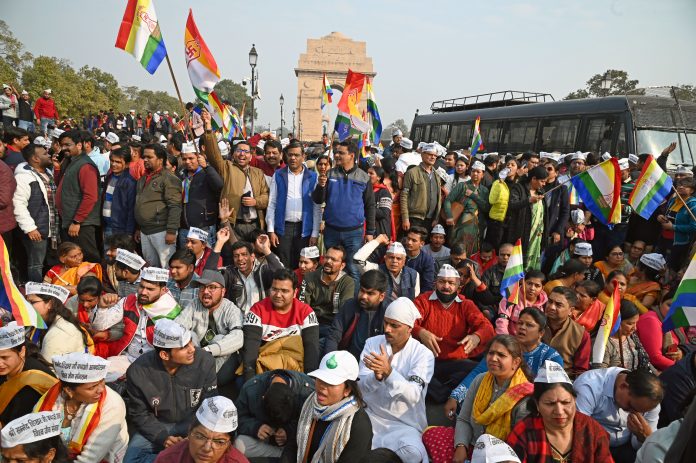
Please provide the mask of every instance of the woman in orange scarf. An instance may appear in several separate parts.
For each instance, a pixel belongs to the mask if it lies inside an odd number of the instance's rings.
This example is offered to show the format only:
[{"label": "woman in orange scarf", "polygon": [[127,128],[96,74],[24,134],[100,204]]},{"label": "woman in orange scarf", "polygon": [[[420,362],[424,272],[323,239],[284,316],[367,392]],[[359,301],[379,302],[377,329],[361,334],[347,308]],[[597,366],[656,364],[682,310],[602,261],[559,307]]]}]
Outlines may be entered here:
[{"label": "woman in orange scarf", "polygon": [[105,385],[105,378],[107,373],[108,361],[89,354],[75,352],[53,357],[53,364],[59,381],[40,398],[34,408],[34,412],[49,411],[62,411],[64,416],[61,433],[64,442],[68,448],[70,460],[85,463],[106,462],[113,463],[122,462],[129,440],[125,416],[126,410],[123,400],[117,393]]},{"label": "woman in orange scarf", "polygon": [[615,270],[607,275],[605,289],[599,294],[598,299],[606,305],[614,291],[614,286],[618,285],[620,295],[621,299],[630,301],[637,307],[640,314],[648,313],[648,309],[643,305],[640,300],[633,295],[626,292],[628,285],[628,277],[622,270]]},{"label": "woman in orange scarf", "polygon": [[528,379],[526,363],[523,358],[523,350],[518,340],[511,335],[498,335],[491,341],[486,358],[489,370],[475,378],[464,400],[456,423],[454,439],[454,463],[463,463],[471,454],[472,446],[481,434],[488,433],[502,440],[506,438],[513,426],[528,415],[526,403],[533,390],[533,386]]},{"label": "woman in orange scarf", "polygon": [[89,275],[96,276],[101,282],[102,276],[102,270],[100,264],[85,262],[83,260],[83,253],[79,245],[71,242],[63,242],[58,248],[57,253],[60,264],[55,265],[49,270],[44,278],[44,282],[59,286],[64,286],[70,291],[71,295],[76,295],[76,287],[82,277]]},{"label": "woman in orange scarf", "polygon": [[665,269],[666,261],[661,254],[652,253],[642,255],[633,272],[630,277],[626,293],[635,296],[645,307],[650,308],[661,301],[662,289],[658,282],[661,271]]},{"label": "woman in orange scarf", "polygon": [[584,327],[590,335],[595,332],[599,322],[603,315],[605,308],[605,303],[599,300],[598,296],[602,290],[602,287],[594,281],[590,280],[585,280],[576,284],[575,289],[577,298],[577,302],[571,313],[571,318]]}]

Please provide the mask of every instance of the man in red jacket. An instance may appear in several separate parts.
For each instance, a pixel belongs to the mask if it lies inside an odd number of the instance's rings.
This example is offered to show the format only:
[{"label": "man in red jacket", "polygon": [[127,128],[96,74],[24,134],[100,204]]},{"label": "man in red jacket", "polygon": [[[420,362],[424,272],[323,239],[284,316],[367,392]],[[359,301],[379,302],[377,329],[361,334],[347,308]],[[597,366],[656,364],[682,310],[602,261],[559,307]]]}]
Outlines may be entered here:
[{"label": "man in red jacket", "polygon": [[34,108],[34,112],[37,120],[41,127],[41,134],[46,135],[47,133],[47,126],[50,124],[55,124],[56,120],[60,120],[55,103],[52,97],[52,93],[51,89],[45,89],[42,97],[36,100]]},{"label": "man in red jacket", "polygon": [[435,290],[422,293],[414,301],[422,317],[416,321],[412,334],[436,355],[434,375],[428,389],[428,395],[438,403],[444,403],[451,391],[458,383],[478,362],[470,359],[481,354],[495,334],[493,326],[472,301],[457,293],[460,282],[460,275],[450,264],[444,264],[438,273],[435,284]]}]

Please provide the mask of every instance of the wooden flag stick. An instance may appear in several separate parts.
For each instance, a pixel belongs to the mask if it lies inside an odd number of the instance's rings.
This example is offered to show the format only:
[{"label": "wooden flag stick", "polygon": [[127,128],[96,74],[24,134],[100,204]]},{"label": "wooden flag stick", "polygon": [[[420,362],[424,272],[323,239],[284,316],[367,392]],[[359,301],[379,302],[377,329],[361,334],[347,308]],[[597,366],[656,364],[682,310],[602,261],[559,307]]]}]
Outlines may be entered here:
[{"label": "wooden flag stick", "polygon": [[194,141],[195,137],[192,130],[191,126],[188,120],[188,113],[183,102],[179,88],[173,70],[168,53],[165,56],[168,67],[177,95],[177,96],[182,108],[182,116],[184,119],[184,125],[188,127],[189,134],[194,145],[197,155],[201,154],[198,147]]},{"label": "wooden flag stick", "polygon": [[696,217],[692,211],[689,208],[686,202],[681,196],[673,185],[672,184],[672,189],[684,205],[689,214],[692,218],[695,222],[696,221]]}]

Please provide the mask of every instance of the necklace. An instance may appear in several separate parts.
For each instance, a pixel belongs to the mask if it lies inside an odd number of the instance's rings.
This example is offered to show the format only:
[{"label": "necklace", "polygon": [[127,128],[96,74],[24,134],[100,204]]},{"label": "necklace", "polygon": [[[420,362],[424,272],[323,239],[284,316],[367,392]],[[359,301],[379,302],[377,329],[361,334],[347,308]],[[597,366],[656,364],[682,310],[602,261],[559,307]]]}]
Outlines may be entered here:
[{"label": "necklace", "polygon": [[572,451],[572,446],[567,452],[563,453],[558,450],[547,438],[547,441],[552,451],[552,459],[560,463],[571,463],[570,459]]},{"label": "necklace", "polygon": [[65,410],[66,420],[71,422],[74,418],[76,414],[79,409],[79,403],[77,406],[72,412],[69,409],[69,403],[67,399],[65,402]]}]

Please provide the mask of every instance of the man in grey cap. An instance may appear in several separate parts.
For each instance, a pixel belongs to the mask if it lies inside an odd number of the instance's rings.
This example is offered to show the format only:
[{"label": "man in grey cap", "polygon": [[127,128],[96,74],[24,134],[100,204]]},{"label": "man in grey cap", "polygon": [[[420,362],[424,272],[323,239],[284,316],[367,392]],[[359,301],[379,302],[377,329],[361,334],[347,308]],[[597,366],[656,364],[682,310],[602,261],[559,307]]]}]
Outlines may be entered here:
[{"label": "man in grey cap", "polygon": [[225,280],[221,273],[215,270],[204,270],[201,276],[194,282],[199,288],[198,297],[185,306],[176,321],[185,328],[191,330],[195,339],[203,349],[211,353],[215,359],[219,387],[234,380],[234,373],[240,362],[238,351],[243,347],[243,312],[232,302],[224,297],[225,291]]}]

